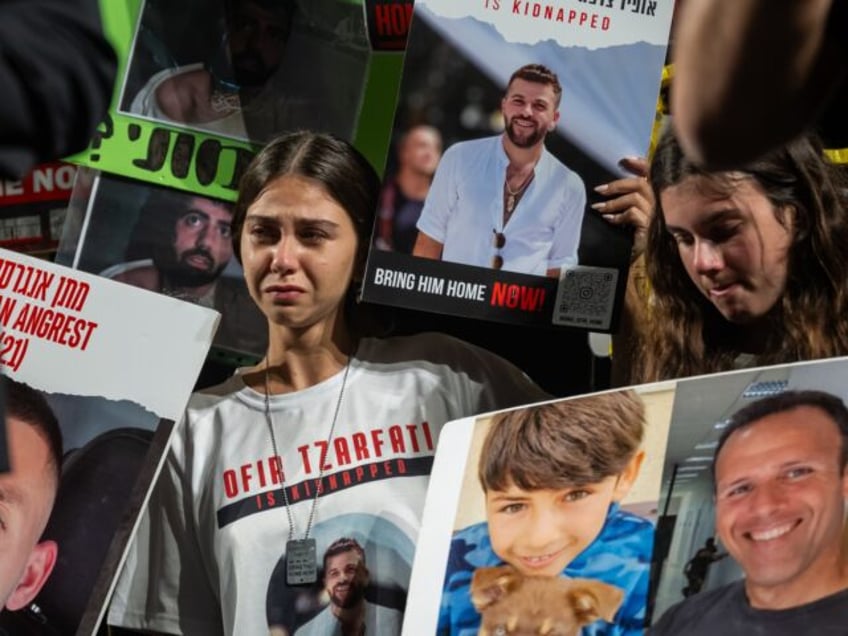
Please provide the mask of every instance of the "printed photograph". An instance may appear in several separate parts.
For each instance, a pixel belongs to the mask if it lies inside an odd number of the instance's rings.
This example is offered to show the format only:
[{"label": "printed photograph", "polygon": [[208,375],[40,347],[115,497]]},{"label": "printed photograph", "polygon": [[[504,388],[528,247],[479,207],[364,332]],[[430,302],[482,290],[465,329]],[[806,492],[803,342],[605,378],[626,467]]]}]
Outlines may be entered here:
[{"label": "printed photograph", "polygon": [[[502,412],[476,420],[467,437],[453,436],[450,462],[438,457],[433,471],[436,483],[461,483],[455,518],[433,527],[426,508],[418,564],[427,560],[430,571],[413,570],[412,599],[428,626],[432,620],[434,633],[460,635],[494,632],[508,624],[522,633],[535,633],[544,624],[556,632],[598,636],[641,634],[645,624],[663,453],[674,394],[673,387],[648,387],[635,390],[609,392]],[[455,431],[470,426],[469,420],[451,424]],[[434,562],[444,566],[439,578]],[[449,538],[440,534],[449,529]]]},{"label": "printed photograph", "polygon": [[329,131],[351,140],[356,128],[370,53],[361,5],[339,0],[168,0],[144,0],[121,94],[120,112],[191,129],[254,142],[266,141],[272,136],[288,130],[309,129]]},{"label": "printed photograph", "polygon": [[45,635],[95,632],[145,498],[153,480],[175,420],[179,418],[208,351],[218,317],[213,312],[14,252],[0,249],[0,322],[3,326],[0,386],[4,404],[5,444],[9,457],[9,470],[0,474],[4,558],[0,570],[0,633]]},{"label": "printed photograph", "polygon": [[316,525],[315,530],[317,553],[318,579],[314,584],[293,586],[286,583],[287,560],[284,553],[273,571],[268,586],[267,611],[270,636],[322,636],[361,625],[365,633],[400,633],[414,546],[408,537],[390,521],[363,515],[347,515]]},{"label": "printed photograph", "polygon": [[71,204],[71,222],[66,228],[57,262],[114,280],[214,309],[222,314],[214,345],[233,352],[261,355],[265,352],[266,327],[264,319],[249,296],[240,267],[233,255],[230,228],[233,210],[231,203],[109,175],[102,174],[93,178],[90,189],[81,184]]},{"label": "printed photograph", "polygon": [[848,616],[848,582],[842,564],[845,542],[845,503],[848,492],[845,449],[848,438],[848,410],[845,405],[848,360],[842,359],[762,368],[678,382],[664,468],[655,553],[656,593],[651,613],[651,635],[743,633],[824,633],[841,631]]},{"label": "printed photograph", "polygon": [[41,257],[53,257],[58,246],[77,169],[75,165],[59,162],[38,165],[20,180],[5,182],[0,200],[0,247]]},{"label": "printed photograph", "polygon": [[[12,553],[14,563],[5,562],[0,583],[1,602],[7,610],[0,615],[0,632],[7,628],[12,633],[74,633],[80,623],[114,538],[120,529],[126,532],[127,514],[137,510],[143,491],[135,491],[135,484],[148,460],[156,428],[163,425],[158,435],[164,440],[173,424],[132,401],[43,392],[5,376],[0,380],[5,396],[5,416],[14,471],[0,476],[0,491],[26,488],[28,504],[10,503],[12,509],[4,519],[7,528],[13,524],[23,530],[13,532],[20,544]],[[23,569],[28,576],[16,582],[11,578]],[[48,629],[55,632],[33,631]]]},{"label": "printed photograph", "polygon": [[[624,286],[631,257],[632,230],[614,219],[613,189],[604,195],[604,186],[620,179],[645,177],[640,158],[647,152],[665,52],[670,12],[641,15],[572,2],[568,8],[541,14],[524,6],[491,0],[474,4],[424,0],[416,3],[406,53],[390,155],[385,175],[365,292],[379,302],[390,302],[376,287],[393,287],[399,304],[459,313],[463,310],[425,286],[409,288],[376,271],[406,272],[488,283],[477,315],[486,316],[486,307],[528,305],[497,294],[498,280],[546,287],[545,313],[549,323],[609,329]],[[442,268],[422,264],[421,258],[442,263]]]}]

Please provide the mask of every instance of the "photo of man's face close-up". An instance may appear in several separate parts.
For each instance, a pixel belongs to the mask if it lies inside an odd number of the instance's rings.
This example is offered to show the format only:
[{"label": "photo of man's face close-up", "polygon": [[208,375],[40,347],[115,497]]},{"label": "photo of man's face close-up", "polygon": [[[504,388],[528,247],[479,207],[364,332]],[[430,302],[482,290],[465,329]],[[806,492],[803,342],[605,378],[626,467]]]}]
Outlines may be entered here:
[{"label": "photo of man's face close-up", "polygon": [[218,279],[232,257],[231,228],[232,215],[229,209],[211,200],[200,197],[192,197],[187,202],[187,206],[177,217],[174,225],[173,244],[158,246],[153,256],[154,264],[161,273],[167,286],[181,288],[195,288],[207,285]]},{"label": "photo of man's face close-up", "polygon": [[42,395],[24,384],[4,378],[0,384],[0,390],[5,392],[6,432],[11,470],[0,474],[0,608],[16,611],[27,607],[41,590],[54,568],[58,553],[57,542],[41,540],[53,507],[58,487],[62,448],[61,435],[55,415]]},{"label": "photo of man's face close-up", "polygon": [[769,595],[780,588],[789,591],[807,588],[831,576],[833,564],[839,560],[844,523],[844,500],[848,495],[848,476],[841,465],[841,440],[839,430],[831,417],[821,409],[806,405],[769,415],[730,435],[716,462],[716,510],[717,530],[726,548],[744,570],[748,592]]},{"label": "photo of man's face close-up", "polygon": [[368,571],[363,562],[362,554],[357,549],[353,549],[328,557],[324,581],[325,589],[335,610],[349,609],[356,606],[364,599],[365,589],[368,583]]}]

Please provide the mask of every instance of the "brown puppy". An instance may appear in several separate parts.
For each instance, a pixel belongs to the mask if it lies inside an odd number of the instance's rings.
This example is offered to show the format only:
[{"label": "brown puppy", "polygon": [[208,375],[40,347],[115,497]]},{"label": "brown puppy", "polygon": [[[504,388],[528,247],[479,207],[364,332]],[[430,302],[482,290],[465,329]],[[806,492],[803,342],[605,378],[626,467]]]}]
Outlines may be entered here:
[{"label": "brown puppy", "polygon": [[510,565],[494,567],[478,568],[474,573],[470,589],[473,605],[482,616],[480,636],[577,636],[581,627],[602,618],[607,621],[612,620],[623,599],[623,591],[619,588],[596,580],[525,576]]}]

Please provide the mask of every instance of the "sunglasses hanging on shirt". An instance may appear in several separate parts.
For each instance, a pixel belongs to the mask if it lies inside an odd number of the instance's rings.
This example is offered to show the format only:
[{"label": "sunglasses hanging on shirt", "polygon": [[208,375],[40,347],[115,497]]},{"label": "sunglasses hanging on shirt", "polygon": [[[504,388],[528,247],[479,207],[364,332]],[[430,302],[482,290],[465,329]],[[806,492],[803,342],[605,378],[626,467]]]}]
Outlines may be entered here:
[{"label": "sunglasses hanging on shirt", "polygon": [[[493,228],[493,232],[494,236],[493,245],[497,250],[501,250],[506,245],[506,237],[503,232],[499,232]],[[493,269],[500,270],[503,266],[504,260],[502,255],[499,252],[494,255],[491,267]]]}]

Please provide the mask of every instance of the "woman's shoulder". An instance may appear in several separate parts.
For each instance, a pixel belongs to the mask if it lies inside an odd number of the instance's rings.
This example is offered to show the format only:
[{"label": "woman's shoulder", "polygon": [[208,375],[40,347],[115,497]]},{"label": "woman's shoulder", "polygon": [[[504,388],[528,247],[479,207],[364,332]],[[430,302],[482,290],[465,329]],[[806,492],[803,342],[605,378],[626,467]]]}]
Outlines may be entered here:
[{"label": "woman's shoulder", "polygon": [[396,363],[405,362],[447,366],[457,369],[468,370],[476,365],[485,364],[493,364],[511,366],[507,361],[484,349],[449,335],[437,332],[424,332],[415,335],[395,336],[384,338],[368,338],[362,342],[357,358],[365,362],[373,362]]},{"label": "woman's shoulder", "polygon": [[473,396],[475,410],[465,414],[477,413],[550,399],[548,395],[537,386],[516,366],[490,351],[445,334],[433,332],[425,332],[418,335],[364,340],[356,357],[364,367],[382,371],[424,373],[437,377],[443,381],[442,387],[446,390],[464,391]]},{"label": "woman's shoulder", "polygon": [[186,408],[187,415],[191,419],[199,419],[205,414],[218,409],[225,408],[232,404],[241,403],[239,396],[248,390],[242,378],[241,369],[237,369],[235,373],[221,383],[198,390],[192,394]]}]

